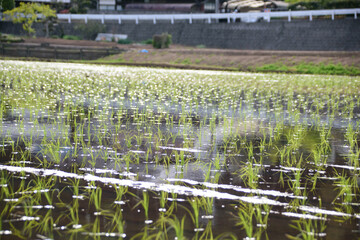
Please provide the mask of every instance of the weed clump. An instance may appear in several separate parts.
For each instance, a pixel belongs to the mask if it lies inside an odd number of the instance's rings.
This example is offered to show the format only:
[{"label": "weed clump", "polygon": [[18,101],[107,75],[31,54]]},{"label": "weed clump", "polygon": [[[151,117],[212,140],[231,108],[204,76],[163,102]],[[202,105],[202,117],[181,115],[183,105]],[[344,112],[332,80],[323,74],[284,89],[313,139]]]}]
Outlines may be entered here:
[{"label": "weed clump", "polygon": [[132,44],[132,41],[128,39],[120,39],[116,42],[119,44]]},{"label": "weed clump", "polygon": [[0,32],[0,42],[14,43],[23,42],[24,40],[20,37],[9,34],[1,34]]},{"label": "weed clump", "polygon": [[77,36],[71,35],[65,35],[64,34],[63,39],[70,40],[81,40],[81,38]]},{"label": "weed clump", "polygon": [[153,39],[147,39],[140,42],[142,44],[151,44],[152,45],[153,43]]},{"label": "weed clump", "polygon": [[95,39],[99,32],[100,33],[106,32],[106,26],[103,24],[96,22],[90,21],[87,23],[80,23],[75,26],[74,29],[79,32],[84,39],[93,40]]},{"label": "weed clump", "polygon": [[169,47],[172,42],[172,35],[167,33],[163,33],[160,35],[154,35],[153,38],[152,43],[154,48],[160,49],[163,48],[169,48]]}]

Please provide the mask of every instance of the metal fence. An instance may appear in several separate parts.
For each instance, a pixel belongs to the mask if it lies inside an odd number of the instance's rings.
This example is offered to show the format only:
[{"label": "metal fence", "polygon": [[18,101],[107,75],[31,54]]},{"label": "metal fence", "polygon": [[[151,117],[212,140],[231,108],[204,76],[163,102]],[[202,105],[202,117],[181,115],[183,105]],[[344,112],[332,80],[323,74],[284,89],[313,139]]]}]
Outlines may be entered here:
[{"label": "metal fence", "polygon": [[244,22],[254,22],[263,19],[269,22],[273,18],[287,18],[289,22],[294,18],[306,18],[312,21],[314,17],[327,16],[334,20],[336,15],[350,15],[357,19],[357,16],[360,12],[360,8],[355,9],[347,9],[325,10],[294,11],[263,12],[233,13],[196,14],[141,14],[137,15],[121,14],[57,14],[58,19],[67,21],[70,23],[74,20],[80,20],[86,23],[90,20],[99,20],[103,24],[107,21],[116,21],[120,24],[124,21],[132,21],[137,24],[143,21],[152,21],[155,25],[159,20],[168,21],[172,24],[176,21],[181,20],[185,20],[192,24],[194,20],[203,20],[209,23],[216,22],[220,20],[224,20],[228,23],[235,22],[236,20],[240,20]]}]

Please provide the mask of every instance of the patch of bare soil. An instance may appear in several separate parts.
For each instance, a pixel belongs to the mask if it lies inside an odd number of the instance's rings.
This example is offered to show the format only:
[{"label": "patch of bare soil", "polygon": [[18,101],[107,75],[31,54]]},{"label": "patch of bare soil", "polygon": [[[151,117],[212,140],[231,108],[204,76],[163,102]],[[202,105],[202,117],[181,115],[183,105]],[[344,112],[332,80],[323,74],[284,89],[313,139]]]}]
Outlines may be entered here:
[{"label": "patch of bare soil", "polygon": [[340,63],[343,65],[360,67],[360,52],[316,51],[278,51],[256,50],[240,50],[218,49],[188,47],[174,44],[169,49],[155,49],[150,45],[131,44],[127,45],[118,44],[115,42],[101,42],[82,40],[70,40],[58,39],[38,38],[36,39],[26,39],[25,43],[39,44],[44,43],[48,43],[55,46],[64,45],[100,48],[109,47],[114,47],[126,50],[125,52],[117,55],[109,56],[103,59],[114,63],[139,65],[143,64],[149,66],[153,65],[160,66],[182,66],[198,68],[199,67],[237,69],[247,69],[273,63],[283,63],[289,66],[301,63],[312,63],[317,64],[322,63],[327,64],[332,63],[336,64]]}]

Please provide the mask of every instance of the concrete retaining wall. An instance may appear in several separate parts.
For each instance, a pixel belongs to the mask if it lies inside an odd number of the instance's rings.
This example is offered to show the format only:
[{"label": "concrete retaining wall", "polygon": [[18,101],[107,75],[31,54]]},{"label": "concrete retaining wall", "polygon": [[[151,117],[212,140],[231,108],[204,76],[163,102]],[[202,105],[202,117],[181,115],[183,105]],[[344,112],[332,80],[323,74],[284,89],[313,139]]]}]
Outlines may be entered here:
[{"label": "concrete retaining wall", "polygon": [[[136,25],[132,22],[123,22],[122,24],[107,22],[106,27],[108,33],[127,34],[129,39],[135,41],[141,41],[151,38],[155,34],[159,34],[165,32],[172,34],[174,43],[194,46],[202,44],[208,47],[219,48],[237,49],[280,50],[309,50],[332,51],[360,51],[360,19],[346,18],[344,19],[315,19],[311,22],[307,20],[295,20],[288,22],[285,20],[274,20],[270,22],[242,23],[243,22],[227,23],[206,23],[194,22],[192,25],[187,22],[175,22],[175,24],[158,21],[156,25],[151,22],[142,22]],[[61,34],[78,35],[79,31],[74,30],[75,23],[70,24],[66,23],[60,23],[54,33]],[[11,23],[1,22],[0,25],[1,32],[14,33],[21,31],[21,26],[15,27]],[[40,24],[36,26],[38,35],[42,35],[42,28]]]},{"label": "concrete retaining wall", "polygon": [[31,57],[40,58],[54,59],[81,60],[92,60],[96,59],[110,55],[117,54],[121,52],[119,49],[113,48],[93,48],[71,47],[63,47],[43,46],[39,45],[37,46],[24,44],[20,43],[12,44],[4,44],[0,44],[0,56],[20,57],[24,57],[33,58]]}]

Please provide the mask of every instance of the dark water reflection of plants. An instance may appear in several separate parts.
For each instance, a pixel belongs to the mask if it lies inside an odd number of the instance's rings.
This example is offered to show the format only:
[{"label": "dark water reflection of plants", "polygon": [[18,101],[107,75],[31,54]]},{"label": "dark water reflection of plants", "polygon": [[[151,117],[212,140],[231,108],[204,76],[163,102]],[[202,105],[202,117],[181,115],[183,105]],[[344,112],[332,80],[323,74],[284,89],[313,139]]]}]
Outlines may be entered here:
[{"label": "dark water reflection of plants", "polygon": [[358,173],[359,169],[359,77],[338,77],[202,72],[132,68],[93,67],[77,65],[13,62],[0,62],[0,120],[0,183],[1,239],[175,239],[298,239],[354,239],[359,237]]}]

